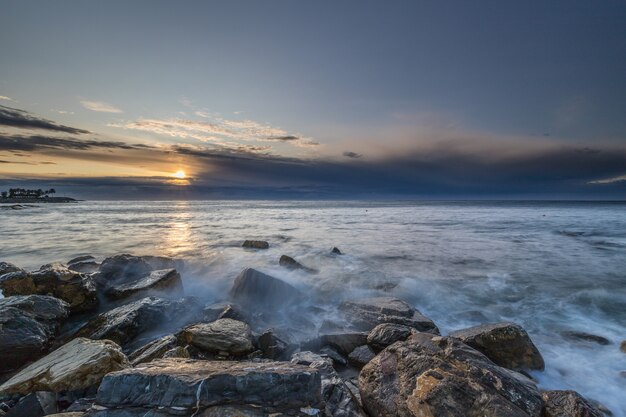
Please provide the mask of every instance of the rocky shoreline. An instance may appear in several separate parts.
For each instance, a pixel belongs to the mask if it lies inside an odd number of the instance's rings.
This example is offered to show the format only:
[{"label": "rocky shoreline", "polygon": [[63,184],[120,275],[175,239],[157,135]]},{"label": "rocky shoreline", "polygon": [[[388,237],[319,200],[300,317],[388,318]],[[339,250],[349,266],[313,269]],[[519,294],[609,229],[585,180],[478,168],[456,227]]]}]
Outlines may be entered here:
[{"label": "rocky shoreline", "polygon": [[[64,263],[45,264],[38,271],[27,271],[6,262],[0,262],[0,289],[6,298],[0,299],[0,416],[134,417],[309,416],[344,417],[502,416],[513,417],[600,417],[611,412],[572,391],[541,391],[528,371],[543,371],[545,362],[527,332],[516,323],[488,323],[442,335],[435,323],[407,302],[387,295],[343,301],[337,306],[310,305],[306,293],[284,281],[248,267],[234,278],[228,295],[223,301],[206,304],[184,291],[184,263],[172,258],[121,254],[99,261],[88,255]],[[313,274],[318,273],[285,254],[279,262],[283,267]],[[270,246],[266,241],[245,241],[242,250],[263,250]],[[341,256],[341,251],[334,247],[329,256]],[[319,326],[312,317],[326,317]]]}]

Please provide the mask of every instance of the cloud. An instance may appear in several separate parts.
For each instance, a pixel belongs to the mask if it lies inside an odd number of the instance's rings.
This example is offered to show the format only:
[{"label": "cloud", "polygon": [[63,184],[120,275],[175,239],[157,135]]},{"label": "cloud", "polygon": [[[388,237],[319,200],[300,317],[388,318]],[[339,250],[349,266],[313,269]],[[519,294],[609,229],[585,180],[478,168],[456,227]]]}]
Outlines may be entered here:
[{"label": "cloud", "polygon": [[345,151],[341,154],[345,157],[349,158],[353,158],[357,159],[362,157],[362,155],[352,151]]},{"label": "cloud", "polygon": [[40,129],[44,130],[74,134],[83,134],[90,133],[89,131],[57,124],[55,122],[45,119],[37,117],[26,111],[0,105],[0,126],[6,126],[27,129]]},{"label": "cloud", "polygon": [[35,152],[44,149],[59,149],[79,151],[82,150],[90,150],[95,148],[104,149],[122,149],[126,150],[137,149],[153,149],[149,145],[137,144],[128,144],[124,142],[112,141],[86,140],[82,140],[71,138],[65,138],[37,135],[23,136],[25,135],[14,135],[0,134],[0,151],[18,151]]},{"label": "cloud", "polygon": [[0,100],[13,101],[14,101],[13,99],[7,96],[0,95]]},{"label": "cloud", "polygon": [[83,100],[79,102],[86,108],[90,110],[98,112],[115,113],[122,113],[122,110],[107,103],[96,101],[91,101]]}]

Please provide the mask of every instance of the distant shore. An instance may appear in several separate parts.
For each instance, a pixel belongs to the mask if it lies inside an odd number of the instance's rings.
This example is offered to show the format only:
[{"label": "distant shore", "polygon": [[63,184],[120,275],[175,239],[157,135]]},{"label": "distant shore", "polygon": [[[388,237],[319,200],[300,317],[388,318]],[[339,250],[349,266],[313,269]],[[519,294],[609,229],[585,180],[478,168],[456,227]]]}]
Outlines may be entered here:
[{"label": "distant shore", "polygon": [[14,198],[0,198],[0,204],[27,204],[50,203],[68,203],[77,202],[78,200],[72,198],[66,197],[58,197],[36,198]]}]

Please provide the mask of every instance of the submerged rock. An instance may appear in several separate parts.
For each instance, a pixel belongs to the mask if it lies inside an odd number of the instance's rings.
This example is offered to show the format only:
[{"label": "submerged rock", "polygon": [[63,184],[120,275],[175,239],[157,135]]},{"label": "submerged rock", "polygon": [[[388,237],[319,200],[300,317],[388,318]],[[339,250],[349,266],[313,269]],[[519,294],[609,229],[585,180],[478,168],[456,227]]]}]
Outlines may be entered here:
[{"label": "submerged rock", "polygon": [[185,298],[175,301],[168,300],[156,297],[147,297],[121,306],[97,316],[89,321],[77,332],[77,336],[95,339],[109,339],[123,346],[127,345],[140,335],[146,332],[158,329],[162,331],[174,330],[183,325],[195,321],[199,306],[193,298]]},{"label": "submerged rock", "polygon": [[178,297],[183,295],[183,287],[180,274],[174,269],[164,269],[150,272],[148,275],[127,283],[112,286],[106,290],[107,296],[113,299],[121,299],[151,292],[155,293],[157,292],[167,294],[168,297]]},{"label": "submerged rock", "polygon": [[514,323],[506,322],[502,323],[486,324],[477,326],[452,332],[448,335],[459,339],[468,345],[481,352],[498,365],[511,369],[523,369],[544,370],[544,361],[540,353],[525,330],[520,326]]},{"label": "submerged rock", "polygon": [[384,323],[377,326],[368,333],[367,342],[374,350],[378,352],[384,349],[388,346],[398,341],[403,341],[416,332],[414,328],[402,325],[390,323]]},{"label": "submerged rock", "polygon": [[94,309],[98,303],[95,285],[88,276],[70,270],[59,264],[43,265],[40,270],[34,272],[20,271],[9,273],[0,277],[0,288],[5,296],[20,295],[51,295],[69,303],[72,312],[82,312]]},{"label": "submerged rock", "polygon": [[579,394],[574,391],[543,391],[542,396],[545,403],[544,408],[544,417],[603,417],[603,413],[598,410]]},{"label": "submerged rock", "polygon": [[340,249],[336,247],[335,247],[333,247],[331,251],[331,254],[340,255],[344,254],[340,251]]},{"label": "submerged rock", "polygon": [[623,341],[622,341],[620,345],[620,349],[622,352],[626,353],[626,340],[625,340]]},{"label": "submerged rock", "polygon": [[578,341],[595,343],[601,345],[607,345],[612,344],[610,340],[602,336],[580,331],[565,331],[560,334],[567,339]]},{"label": "submerged rock", "polygon": [[237,301],[245,305],[252,305],[274,309],[277,307],[287,305],[297,300],[301,294],[295,287],[281,280],[268,275],[251,268],[246,268],[237,276],[230,291],[231,297]]},{"label": "submerged rock", "polygon": [[108,340],[98,341],[81,338],[77,338],[66,344],[23,369],[6,382],[0,386],[0,391],[10,393],[17,393],[24,394],[36,391],[47,391],[58,392],[68,390],[76,390],[89,387],[100,382],[103,376],[107,373],[127,368],[130,364],[118,345]]},{"label": "submerged rock", "polygon": [[307,267],[303,265],[291,257],[286,255],[282,255],[279,260],[279,264],[284,267],[291,270],[303,270],[310,273],[316,273],[319,272],[315,269]]},{"label": "submerged rock", "polygon": [[406,302],[402,300],[392,297],[375,297],[356,300],[345,301],[340,305],[340,309],[344,314],[346,319],[354,328],[364,331],[370,331],[376,326],[383,323],[390,323],[401,324],[423,332],[439,333],[438,329],[433,321],[423,315],[416,309]]},{"label": "submerged rock", "polygon": [[183,341],[205,351],[212,353],[239,356],[247,354],[254,350],[252,335],[250,327],[246,323],[231,319],[220,319],[211,323],[200,323],[189,327],[182,331],[180,337]]},{"label": "submerged rock", "polygon": [[494,364],[482,354],[454,338],[435,336],[431,334],[419,333],[402,342],[398,342],[388,347],[364,367],[359,376],[359,387],[364,408],[371,416],[384,417],[434,416],[441,417],[477,416],[500,417],[541,417],[543,400],[532,382],[518,374]]},{"label": "submerged rock", "polygon": [[242,245],[242,247],[246,248],[261,249],[268,249],[270,244],[266,241],[250,240],[245,240]]},{"label": "submerged rock", "polygon": [[[285,362],[255,362],[205,361],[178,359],[160,359],[134,368],[108,374],[101,383],[96,400],[97,406],[131,411],[140,409],[145,413],[151,410],[159,410],[164,413],[175,410],[182,415],[200,414],[210,407],[223,406],[235,404],[259,407],[266,414],[273,412],[287,412],[300,413],[300,408],[321,406],[320,390],[321,385],[319,373],[308,367]],[[96,416],[113,415],[102,409]]]}]

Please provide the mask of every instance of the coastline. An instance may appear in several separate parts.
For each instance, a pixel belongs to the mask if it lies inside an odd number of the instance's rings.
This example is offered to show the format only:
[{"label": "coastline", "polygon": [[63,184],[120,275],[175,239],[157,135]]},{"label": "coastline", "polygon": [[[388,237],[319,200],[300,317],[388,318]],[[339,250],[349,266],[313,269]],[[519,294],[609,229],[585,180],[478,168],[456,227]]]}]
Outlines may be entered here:
[{"label": "coastline", "polygon": [[47,198],[36,199],[30,198],[0,198],[0,204],[26,204],[49,203],[71,203],[81,201],[72,198],[66,197],[49,197]]}]

